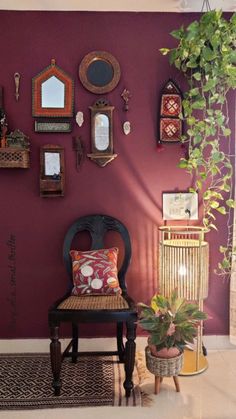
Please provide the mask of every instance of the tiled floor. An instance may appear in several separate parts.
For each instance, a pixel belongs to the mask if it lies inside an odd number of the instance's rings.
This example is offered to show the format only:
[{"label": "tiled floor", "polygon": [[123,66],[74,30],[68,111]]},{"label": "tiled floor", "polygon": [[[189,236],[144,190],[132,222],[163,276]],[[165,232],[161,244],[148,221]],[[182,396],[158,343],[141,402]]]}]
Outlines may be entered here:
[{"label": "tiled floor", "polygon": [[177,393],[175,390],[172,378],[164,378],[159,395],[153,395],[154,385],[153,378],[146,377],[142,384],[142,390],[149,395],[151,402],[151,406],[147,407],[137,408],[113,407],[57,409],[28,411],[18,411],[0,412],[0,419],[95,419],[161,419],[236,419],[236,350],[220,350],[216,351],[209,351],[208,355],[209,367],[204,373],[195,376],[187,377],[179,377],[181,392]]}]

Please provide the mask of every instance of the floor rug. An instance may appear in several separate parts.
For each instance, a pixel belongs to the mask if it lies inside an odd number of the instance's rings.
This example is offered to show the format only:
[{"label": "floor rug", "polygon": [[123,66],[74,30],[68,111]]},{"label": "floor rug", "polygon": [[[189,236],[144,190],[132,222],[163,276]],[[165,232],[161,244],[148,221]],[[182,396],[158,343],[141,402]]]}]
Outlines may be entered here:
[{"label": "floor rug", "polygon": [[62,387],[60,396],[55,397],[51,386],[52,378],[49,354],[0,354],[0,410],[23,409],[32,409],[74,407],[111,406],[142,406],[142,397],[138,382],[138,374],[136,368],[134,372],[133,379],[135,385],[130,398],[126,399],[123,387],[124,375],[124,365],[117,362],[117,357],[81,357],[76,364],[72,364],[68,358],[63,361],[61,373]]}]

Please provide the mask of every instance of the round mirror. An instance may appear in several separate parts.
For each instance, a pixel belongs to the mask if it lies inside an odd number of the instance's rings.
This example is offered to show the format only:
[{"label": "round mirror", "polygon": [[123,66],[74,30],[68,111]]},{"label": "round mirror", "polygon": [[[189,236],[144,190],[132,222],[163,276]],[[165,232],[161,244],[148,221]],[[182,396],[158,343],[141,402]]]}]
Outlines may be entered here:
[{"label": "round mirror", "polygon": [[99,151],[103,151],[107,149],[109,145],[109,119],[107,115],[101,113],[97,113],[95,116],[95,136],[94,140],[96,149]]},{"label": "round mirror", "polygon": [[109,92],[114,89],[117,85],[120,79],[120,66],[118,62],[110,53],[103,51],[95,51],[86,55],[81,62],[79,69],[79,77],[81,82],[86,89],[92,92],[97,94],[101,94]]},{"label": "round mirror", "polygon": [[87,73],[87,77],[89,82],[96,86],[97,86],[101,87],[106,85],[111,82],[114,76],[114,73],[112,65],[108,62],[107,62],[100,60],[95,60],[88,66]]}]

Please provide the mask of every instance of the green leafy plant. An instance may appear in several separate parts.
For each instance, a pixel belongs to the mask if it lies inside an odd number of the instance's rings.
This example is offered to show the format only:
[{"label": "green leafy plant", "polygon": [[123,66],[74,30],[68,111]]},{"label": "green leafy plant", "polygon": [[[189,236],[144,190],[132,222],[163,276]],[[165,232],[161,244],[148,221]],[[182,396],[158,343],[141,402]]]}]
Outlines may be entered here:
[{"label": "green leafy plant", "polygon": [[200,311],[197,304],[189,303],[184,298],[178,298],[177,290],[174,290],[168,298],[158,294],[154,295],[149,306],[142,303],[138,303],[141,310],[139,317],[139,325],[150,334],[150,344],[155,345],[157,350],[160,350],[164,348],[168,349],[174,347],[181,349],[188,343],[193,343],[194,338],[197,334],[197,328],[200,321],[206,319],[207,315],[202,311]]},{"label": "green leafy plant", "polygon": [[203,225],[210,229],[217,229],[216,222],[216,213],[228,216],[228,241],[226,245],[220,247],[220,251],[223,255],[223,259],[219,266],[223,275],[230,270],[232,254],[236,251],[232,247],[230,217],[230,209],[236,206],[232,196],[233,190],[232,181],[233,171],[231,151],[231,131],[229,127],[229,120],[227,94],[232,89],[236,89],[236,13],[228,20],[224,19],[221,11],[212,10],[203,14],[199,21],[194,21],[186,28],[182,27],[170,34],[179,41],[177,47],[172,49],[164,48],[160,50],[163,55],[169,54],[169,62],[184,74],[187,79],[189,87],[184,96],[183,103],[183,113],[181,117],[186,121],[187,131],[181,140],[188,145],[188,156],[180,159],[179,166],[192,175],[194,183],[190,190],[192,192],[200,191],[203,199]]}]

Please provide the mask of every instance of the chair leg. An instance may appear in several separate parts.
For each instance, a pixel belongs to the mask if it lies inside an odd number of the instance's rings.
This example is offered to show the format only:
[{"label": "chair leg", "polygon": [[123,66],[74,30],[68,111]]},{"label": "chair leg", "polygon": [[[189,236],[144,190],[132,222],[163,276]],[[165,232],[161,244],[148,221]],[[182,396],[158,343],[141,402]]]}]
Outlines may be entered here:
[{"label": "chair leg", "polygon": [[76,363],[77,362],[78,350],[78,337],[79,339],[78,330],[78,325],[76,324],[72,324],[72,363]]},{"label": "chair leg", "polygon": [[117,322],[117,348],[119,356],[119,360],[120,362],[124,362],[125,348],[123,342],[123,322],[119,322],[118,324]]},{"label": "chair leg", "polygon": [[134,367],[135,359],[135,352],[136,346],[135,342],[136,334],[136,324],[133,322],[128,322],[126,323],[127,335],[126,333],[127,341],[125,347],[125,375],[126,375],[124,383],[125,393],[126,397],[130,397],[131,391],[133,388],[132,376]]},{"label": "chair leg", "polygon": [[53,376],[53,381],[52,383],[54,390],[55,397],[60,395],[61,383],[60,377],[61,365],[61,344],[59,340],[59,327],[57,326],[52,326],[50,329],[51,333],[50,354],[52,372]]}]

